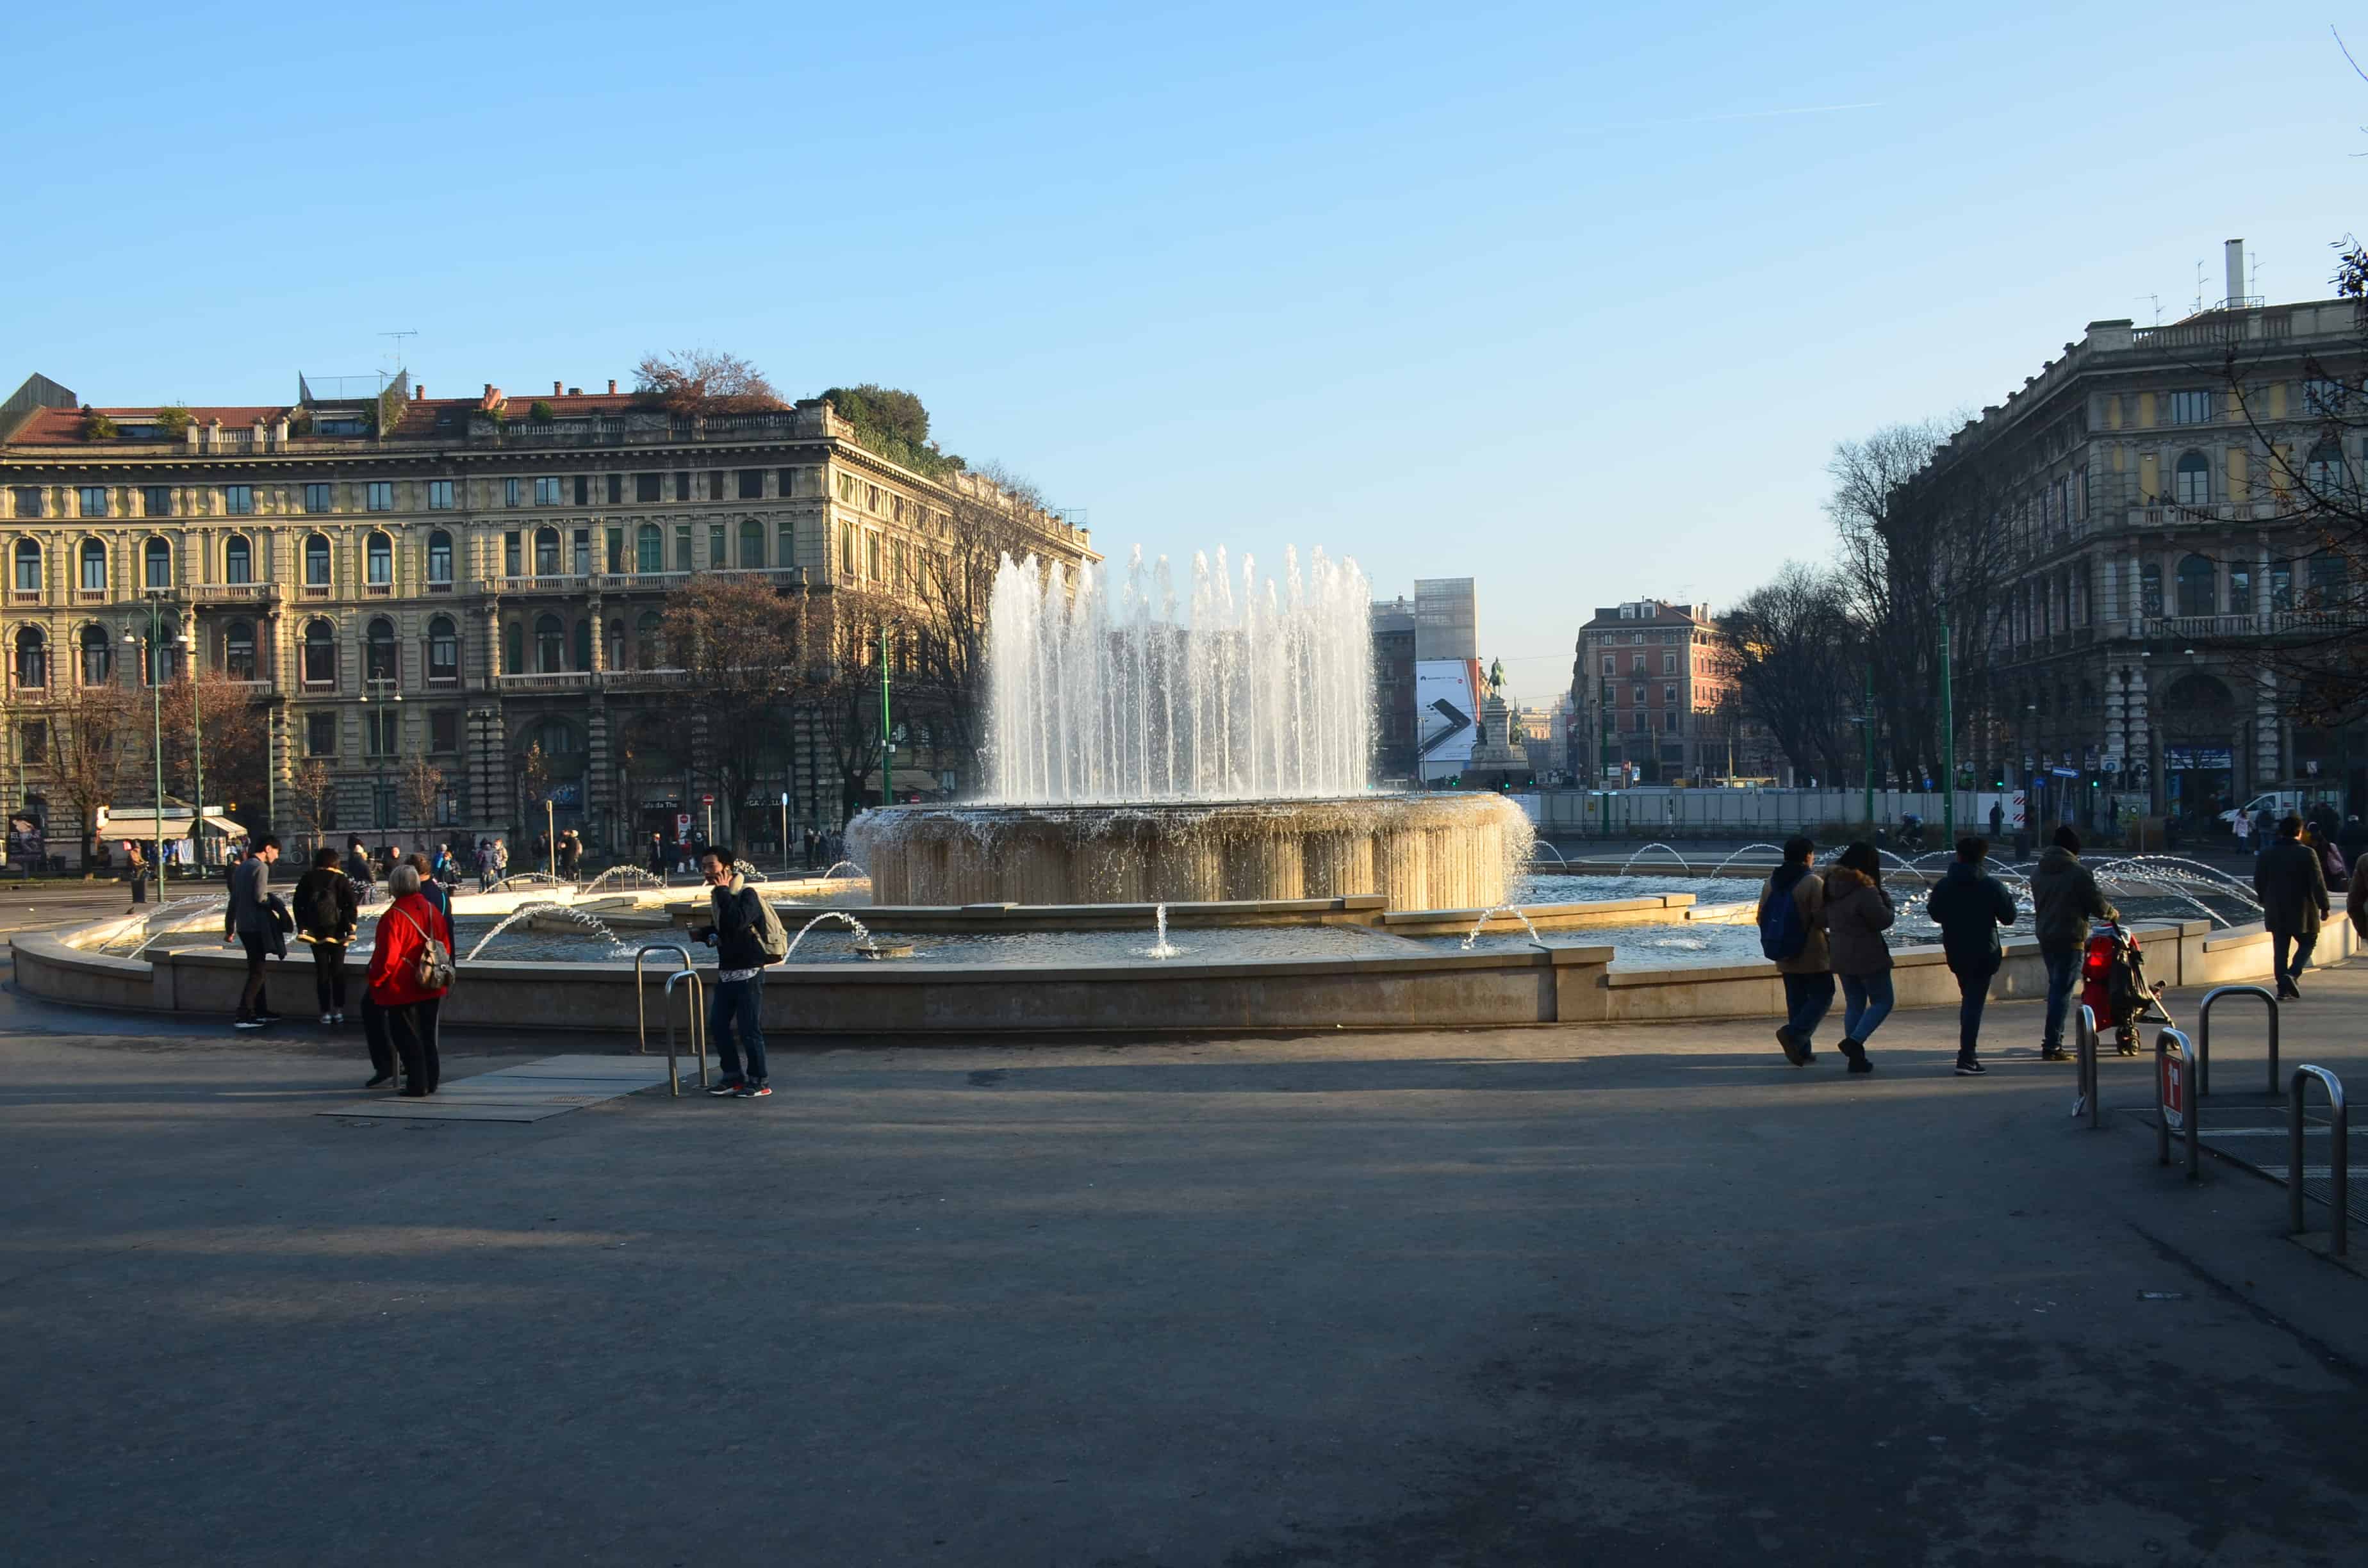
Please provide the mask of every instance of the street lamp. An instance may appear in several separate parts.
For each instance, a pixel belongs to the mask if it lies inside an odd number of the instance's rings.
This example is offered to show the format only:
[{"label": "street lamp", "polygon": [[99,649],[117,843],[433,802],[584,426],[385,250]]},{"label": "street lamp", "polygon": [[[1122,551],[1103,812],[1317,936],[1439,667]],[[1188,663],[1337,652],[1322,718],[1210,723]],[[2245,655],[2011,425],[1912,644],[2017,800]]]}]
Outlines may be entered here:
[{"label": "street lamp", "polygon": [[[387,805],[385,768],[389,744],[395,737],[385,732],[394,725],[398,717],[390,712],[379,721],[379,732],[370,737],[377,758],[375,806],[383,811]],[[361,704],[367,705],[372,700],[371,692],[376,689],[380,703],[399,705],[403,699],[393,676],[366,676],[362,682]],[[399,830],[399,809],[385,813],[397,820],[393,824],[385,824],[391,832]]]},{"label": "street lamp", "polygon": [[191,686],[193,764],[195,799],[193,804],[193,827],[198,874],[201,881],[205,875],[203,812],[202,726],[201,702],[197,676],[199,650],[189,631],[184,628],[176,641],[182,650]]},{"label": "street lamp", "polygon": [[[148,621],[148,632],[143,653],[144,676],[152,693],[152,758],[154,768],[153,864],[161,896],[165,884],[165,866],[163,824],[163,780],[161,738],[161,688],[155,662],[162,640],[163,608],[161,596],[152,593],[144,597]],[[126,620],[122,642],[136,649],[143,646],[132,622]]]}]

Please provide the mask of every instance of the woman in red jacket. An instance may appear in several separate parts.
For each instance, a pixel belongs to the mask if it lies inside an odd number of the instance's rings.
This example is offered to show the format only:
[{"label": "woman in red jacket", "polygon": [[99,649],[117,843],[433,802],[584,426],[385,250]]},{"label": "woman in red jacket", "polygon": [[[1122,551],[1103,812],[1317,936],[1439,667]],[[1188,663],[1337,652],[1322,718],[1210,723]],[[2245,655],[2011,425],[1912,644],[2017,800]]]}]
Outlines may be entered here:
[{"label": "woman in red jacket", "polygon": [[404,1062],[408,1083],[402,1092],[404,1097],[423,1097],[438,1087],[439,1061],[436,1040],[436,1021],[444,990],[422,986],[417,972],[420,955],[430,937],[451,949],[450,927],[440,910],[422,894],[419,872],[408,865],[398,865],[389,876],[388,887],[394,902],[378,921],[375,948],[368,973],[369,992]]}]

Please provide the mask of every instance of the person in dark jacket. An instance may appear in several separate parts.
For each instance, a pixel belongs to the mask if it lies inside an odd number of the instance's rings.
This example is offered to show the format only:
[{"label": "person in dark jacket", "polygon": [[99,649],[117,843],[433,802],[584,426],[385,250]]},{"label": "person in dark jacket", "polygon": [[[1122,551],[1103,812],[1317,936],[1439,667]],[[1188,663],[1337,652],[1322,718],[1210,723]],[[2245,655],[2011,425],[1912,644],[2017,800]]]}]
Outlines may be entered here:
[{"label": "person in dark jacket", "polygon": [[233,869],[225,917],[226,941],[233,940],[243,947],[247,960],[247,971],[233,1027],[246,1030],[257,1029],[280,1016],[268,1010],[265,989],[265,960],[284,949],[278,915],[269,889],[268,869],[280,853],[277,835],[266,835],[259,840],[254,852]]},{"label": "person in dark jacket", "polygon": [[2308,965],[2320,926],[2331,907],[2320,857],[2300,840],[2303,818],[2290,813],[2278,824],[2276,841],[2260,856],[2253,882],[2273,945],[2273,968],[2278,996],[2299,1001],[2298,974]]},{"label": "person in dark jacket", "polygon": [[1761,887],[1756,917],[1765,929],[1771,903],[1778,898],[1790,898],[1805,936],[1796,953],[1774,960],[1782,977],[1786,1006],[1786,1022],[1775,1031],[1780,1048],[1793,1065],[1804,1065],[1814,1059],[1812,1033],[1829,1009],[1836,992],[1824,911],[1825,881],[1813,868],[1814,840],[1797,836],[1783,844],[1783,862]]},{"label": "person in dark jacket", "polygon": [[2093,918],[2117,922],[2120,914],[2103,896],[2092,873],[2079,861],[2080,840],[2070,825],[2057,827],[2050,847],[2043,853],[2030,878],[2034,927],[2047,977],[2047,996],[2041,1054],[2044,1061],[2071,1060],[2062,1042],[2063,1028]]},{"label": "person in dark jacket", "polygon": [[1981,836],[1966,836],[1959,840],[1956,856],[1928,899],[1927,914],[1941,927],[1946,960],[1961,989],[1960,1049],[1954,1071],[1960,1075],[1981,1075],[1986,1070],[1977,1056],[1976,1047],[1988,984],[2003,960],[1998,929],[2013,924],[2019,911],[2004,884],[1983,869],[1989,846]]},{"label": "person in dark jacket", "polygon": [[346,1001],[345,958],[358,926],[358,901],[353,883],[339,869],[339,854],[334,847],[323,846],[314,852],[311,867],[295,884],[293,911],[299,939],[310,946],[315,971],[316,998],[323,1025],[343,1024]]},{"label": "person in dark jacket", "polygon": [[[747,886],[734,868],[733,850],[720,844],[703,850],[699,868],[710,889],[712,921],[690,928],[691,938],[716,946],[718,971],[710,1011],[709,1032],[720,1058],[721,1076],[710,1094],[740,1097],[769,1096],[767,1055],[761,1023],[763,970],[773,960],[763,950],[762,935],[770,915],[758,892]],[[743,1071],[742,1050],[747,1058]]]},{"label": "person in dark jacket", "polygon": [[1881,882],[1879,859],[1873,846],[1860,841],[1847,847],[1825,877],[1824,903],[1832,968],[1839,980],[1845,1001],[1844,1037],[1839,1044],[1850,1073],[1862,1074],[1873,1070],[1864,1044],[1893,1009],[1892,953],[1884,934],[1895,924],[1896,909]]}]

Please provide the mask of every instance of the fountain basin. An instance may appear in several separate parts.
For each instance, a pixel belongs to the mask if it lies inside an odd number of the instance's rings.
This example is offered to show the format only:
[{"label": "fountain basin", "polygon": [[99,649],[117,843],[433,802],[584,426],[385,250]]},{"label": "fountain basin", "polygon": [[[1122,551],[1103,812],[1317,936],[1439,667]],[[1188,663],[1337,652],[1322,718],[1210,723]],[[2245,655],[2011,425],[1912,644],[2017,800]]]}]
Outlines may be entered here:
[{"label": "fountain basin", "polygon": [[1454,793],[1292,800],[1079,805],[888,807],[867,812],[848,826],[848,837],[871,872],[874,904],[1082,904],[1329,899],[1379,895],[1392,910],[1484,908],[1504,903],[1529,861],[1534,829],[1516,803],[1496,795]]}]

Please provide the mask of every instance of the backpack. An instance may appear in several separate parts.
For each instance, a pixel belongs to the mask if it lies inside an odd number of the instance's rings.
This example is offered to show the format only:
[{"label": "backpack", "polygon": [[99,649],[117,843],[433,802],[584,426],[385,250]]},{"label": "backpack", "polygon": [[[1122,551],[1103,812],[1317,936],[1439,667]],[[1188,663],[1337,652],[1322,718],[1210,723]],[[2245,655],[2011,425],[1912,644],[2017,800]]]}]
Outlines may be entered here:
[{"label": "backpack", "polygon": [[788,956],[790,943],[788,936],[775,910],[760,894],[757,898],[760,915],[757,935],[758,945],[768,963],[780,962]]},{"label": "backpack", "polygon": [[441,941],[426,932],[407,912],[396,910],[422,938],[422,947],[415,961],[415,978],[423,990],[448,991],[457,979],[457,968],[450,952]]},{"label": "backpack", "polygon": [[1806,945],[1808,930],[1794,895],[1799,878],[1780,889],[1772,889],[1767,901],[1759,910],[1757,919],[1763,955],[1767,960],[1779,961],[1798,956]]}]

